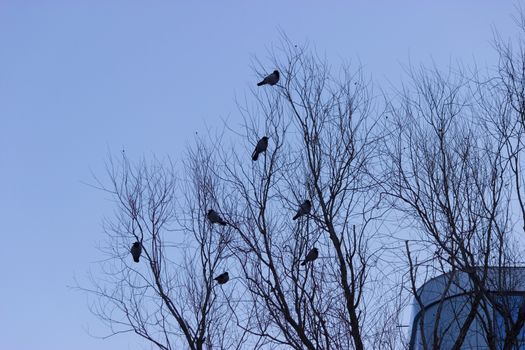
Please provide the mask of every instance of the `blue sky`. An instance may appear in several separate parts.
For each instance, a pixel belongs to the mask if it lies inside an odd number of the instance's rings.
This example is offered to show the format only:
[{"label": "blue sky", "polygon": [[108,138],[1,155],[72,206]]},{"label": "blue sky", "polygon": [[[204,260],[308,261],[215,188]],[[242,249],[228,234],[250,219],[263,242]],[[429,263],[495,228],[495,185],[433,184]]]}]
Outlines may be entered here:
[{"label": "blue sky", "polygon": [[265,62],[267,49],[278,42],[280,30],[299,43],[307,41],[335,65],[342,60],[359,61],[376,82],[398,84],[403,76],[402,64],[434,61],[441,68],[458,60],[468,63],[476,60],[479,66],[494,65],[496,57],[490,45],[494,26],[506,37],[518,33],[510,15],[516,14],[514,1],[463,0],[421,1],[191,1],[30,1],[0,0],[0,211],[3,251],[0,255],[0,347],[13,350],[46,349],[148,349],[132,334],[106,340],[94,339],[86,330],[102,336],[105,330],[88,311],[86,295],[67,287],[77,278],[82,282],[93,263],[102,257],[95,247],[104,237],[101,225],[103,215],[111,215],[112,207],[106,195],[85,185],[93,180],[90,172],[101,174],[109,151],[115,153],[124,148],[131,159],[154,154],[179,159],[197,131],[203,133],[209,128],[221,127],[224,118],[235,126],[238,118],[234,97],[242,97],[259,79],[250,69],[253,56]]}]

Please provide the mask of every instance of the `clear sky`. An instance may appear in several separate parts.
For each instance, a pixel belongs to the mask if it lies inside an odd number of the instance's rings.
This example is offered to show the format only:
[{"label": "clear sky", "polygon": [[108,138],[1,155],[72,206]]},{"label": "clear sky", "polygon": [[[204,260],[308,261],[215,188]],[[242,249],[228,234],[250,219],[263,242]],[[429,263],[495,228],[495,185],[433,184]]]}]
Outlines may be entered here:
[{"label": "clear sky", "polygon": [[98,321],[88,312],[86,295],[70,288],[76,277],[82,282],[93,263],[102,257],[95,247],[103,238],[101,222],[104,215],[111,215],[112,207],[106,195],[83,184],[92,181],[91,171],[101,175],[108,151],[116,152],[124,148],[131,158],[154,154],[178,159],[196,132],[220,126],[224,118],[235,124],[238,116],[234,99],[243,95],[259,80],[250,69],[251,59],[256,55],[264,64],[268,47],[278,42],[280,29],[299,44],[307,40],[335,65],[341,60],[359,60],[376,81],[398,83],[403,75],[402,64],[434,61],[443,68],[451,61],[476,62],[481,66],[495,64],[495,54],[490,45],[494,26],[505,36],[516,35],[517,29],[511,19],[517,2],[504,0],[378,1],[162,1],[0,0],[0,209],[2,249],[0,256],[0,348],[13,350],[54,349],[149,349],[133,335],[123,335],[107,340],[93,339],[87,330],[99,335],[106,334]]}]

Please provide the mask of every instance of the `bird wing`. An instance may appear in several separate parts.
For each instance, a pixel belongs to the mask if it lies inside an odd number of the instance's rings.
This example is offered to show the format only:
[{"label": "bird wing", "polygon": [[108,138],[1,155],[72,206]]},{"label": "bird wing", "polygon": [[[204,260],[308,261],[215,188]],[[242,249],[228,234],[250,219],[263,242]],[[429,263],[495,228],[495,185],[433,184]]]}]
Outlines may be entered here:
[{"label": "bird wing", "polygon": [[305,260],[311,261],[316,259],[318,255],[318,251],[316,249],[312,249],[312,251],[311,249],[307,255]]},{"label": "bird wing", "polygon": [[305,260],[311,260],[313,258],[314,252],[312,249],[311,251],[309,251],[305,258]]},{"label": "bird wing", "polygon": [[209,217],[212,222],[217,222],[221,221],[221,219],[219,215],[219,214],[214,211],[209,214]]},{"label": "bird wing", "polygon": [[304,214],[308,212],[308,207],[307,203],[303,203],[300,207],[301,214],[302,213]]},{"label": "bird wing", "polygon": [[276,84],[278,82],[279,78],[279,76],[275,73],[273,73],[268,76],[268,82],[272,84]]}]

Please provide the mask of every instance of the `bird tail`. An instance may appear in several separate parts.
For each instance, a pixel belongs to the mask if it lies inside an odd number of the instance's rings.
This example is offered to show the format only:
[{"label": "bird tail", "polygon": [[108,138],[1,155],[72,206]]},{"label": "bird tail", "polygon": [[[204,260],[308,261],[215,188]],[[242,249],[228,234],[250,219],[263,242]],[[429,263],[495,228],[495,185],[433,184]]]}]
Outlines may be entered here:
[{"label": "bird tail", "polygon": [[253,161],[257,161],[259,154],[257,151],[254,151],[252,155],[252,159]]},{"label": "bird tail", "polygon": [[133,258],[134,262],[138,263],[140,258],[138,257],[134,258],[136,257]]},{"label": "bird tail", "polygon": [[227,225],[227,222],[223,220],[219,222],[220,225],[225,226]]},{"label": "bird tail", "polygon": [[257,86],[261,86],[267,83],[263,80],[264,81],[259,82],[257,85]]},{"label": "bird tail", "polygon": [[293,220],[297,220],[299,217],[300,216],[298,212],[292,219]]}]

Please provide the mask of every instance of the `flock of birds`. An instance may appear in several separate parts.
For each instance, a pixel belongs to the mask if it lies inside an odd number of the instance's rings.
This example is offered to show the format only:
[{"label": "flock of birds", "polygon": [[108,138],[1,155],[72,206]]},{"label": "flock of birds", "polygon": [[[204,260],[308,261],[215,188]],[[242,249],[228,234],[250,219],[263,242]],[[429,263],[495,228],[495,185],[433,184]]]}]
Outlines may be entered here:
[{"label": "flock of birds", "polygon": [[[257,143],[252,155],[252,160],[256,161],[261,153],[265,153],[268,147],[268,143],[269,137],[263,136]],[[305,216],[309,214],[312,208],[311,202],[307,198],[299,207],[292,219],[296,220],[303,216]],[[275,70],[270,74],[257,84],[257,86],[269,85],[272,86],[278,83],[280,76],[279,70]],[[223,219],[217,212],[210,208],[207,213],[207,218],[211,224],[217,224],[223,226],[228,225],[228,222]],[[142,242],[136,241],[132,246],[130,250],[132,256],[135,263],[139,263],[142,252]],[[317,248],[313,247],[307,254],[301,264],[303,266],[310,262],[312,262],[318,258],[319,253]],[[216,277],[213,279],[220,285],[227,283],[229,280],[229,276],[228,272],[224,272]]]}]

